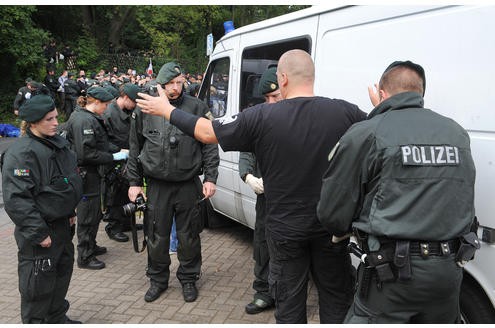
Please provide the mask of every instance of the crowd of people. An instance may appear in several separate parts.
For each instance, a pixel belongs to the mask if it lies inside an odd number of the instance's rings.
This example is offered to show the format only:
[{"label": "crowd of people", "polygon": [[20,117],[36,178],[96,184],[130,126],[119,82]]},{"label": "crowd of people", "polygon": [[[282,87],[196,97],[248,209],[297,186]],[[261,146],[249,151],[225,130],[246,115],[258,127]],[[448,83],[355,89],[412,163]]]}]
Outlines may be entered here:
[{"label": "crowd of people", "polygon": [[[36,81],[29,77],[25,81],[25,85],[20,88],[17,93],[13,103],[13,109],[16,116],[22,103],[28,99],[33,95],[40,92],[47,93],[52,97],[61,114],[65,116],[65,120],[69,118],[76,106],[78,97],[84,96],[88,88],[94,85],[97,85],[105,87],[110,86],[118,90],[121,85],[128,83],[134,84],[144,90],[155,84],[156,75],[151,72],[138,74],[134,68],[129,68],[123,71],[115,66],[108,70],[100,69],[99,71],[87,74],[85,70],[80,70],[76,72],[64,69],[59,75],[56,75],[55,65],[48,63],[46,67],[46,75],[42,81]],[[183,72],[184,84],[184,90],[193,96],[196,95],[202,82],[203,76],[201,73],[195,73]]]},{"label": "crowd of people", "polygon": [[[26,135],[6,152],[2,172],[5,209],[16,225],[15,236],[19,250],[19,282],[22,321],[26,323],[77,323],[66,316],[69,304],[66,298],[75,254],[71,236],[77,234],[77,266],[83,269],[102,270],[106,265],[95,257],[108,251],[95,243],[98,226],[106,215],[106,230],[110,238],[125,242],[128,219],[122,206],[131,202],[144,213],[144,229],[148,262],[146,273],[151,283],[143,298],[147,302],[154,302],[167,290],[170,276],[171,231],[176,226],[178,266],[176,277],[181,282],[184,302],[194,302],[200,294],[195,284],[201,275],[202,201],[215,195],[219,161],[218,143],[224,151],[241,151],[239,172],[242,179],[257,195],[254,247],[255,272],[253,301],[245,306],[246,314],[256,314],[274,306],[276,323],[307,323],[306,305],[308,281],[311,276],[318,291],[320,323],[453,323],[459,321],[459,298],[463,263],[471,259],[479,243],[473,234],[476,227],[473,196],[475,170],[466,131],[456,123],[423,107],[426,79],[423,67],[409,61],[394,62],[384,70],[376,89],[367,90],[374,108],[369,115],[345,100],[325,98],[314,94],[315,67],[311,55],[301,50],[289,50],[280,57],[277,67],[267,70],[260,79],[259,89],[266,102],[244,110],[234,117],[215,119],[205,103],[186,91],[187,79],[180,66],[173,61],[163,65],[154,80],[136,81],[125,81],[118,87],[116,75],[100,72],[94,76],[97,82],[89,87],[83,70],[78,77],[82,92],[65,126],[60,130],[57,119],[56,92],[41,93],[29,97],[18,106],[18,116],[27,122]],[[356,272],[351,263],[348,247],[351,231],[356,237],[360,248],[367,256]],[[433,210],[434,201],[449,209],[449,217]],[[49,90],[55,74],[49,71],[44,86]],[[147,83],[154,83],[157,93],[150,94]],[[32,92],[32,80],[26,92]]]}]

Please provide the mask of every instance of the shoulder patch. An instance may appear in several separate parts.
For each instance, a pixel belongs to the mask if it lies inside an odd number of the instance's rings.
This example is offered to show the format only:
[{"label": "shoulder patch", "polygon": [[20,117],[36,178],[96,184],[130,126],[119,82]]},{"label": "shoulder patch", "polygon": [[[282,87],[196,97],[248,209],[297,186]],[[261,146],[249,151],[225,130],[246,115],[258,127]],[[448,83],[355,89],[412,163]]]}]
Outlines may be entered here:
[{"label": "shoulder patch", "polygon": [[222,118],[218,119],[218,120],[221,125],[224,125],[229,124],[237,120],[238,116],[239,115],[233,115],[233,116]]},{"label": "shoulder patch", "polygon": [[210,112],[212,111],[209,111],[205,114],[206,118],[207,118],[211,121],[215,120],[214,119],[214,117],[212,113]]},{"label": "shoulder patch", "polygon": [[28,169],[22,169],[16,168],[18,169],[14,169],[14,176],[21,176],[19,177],[29,176],[30,174],[30,170]]},{"label": "shoulder patch", "polygon": [[84,129],[83,131],[83,135],[93,135],[94,133],[93,129]]}]

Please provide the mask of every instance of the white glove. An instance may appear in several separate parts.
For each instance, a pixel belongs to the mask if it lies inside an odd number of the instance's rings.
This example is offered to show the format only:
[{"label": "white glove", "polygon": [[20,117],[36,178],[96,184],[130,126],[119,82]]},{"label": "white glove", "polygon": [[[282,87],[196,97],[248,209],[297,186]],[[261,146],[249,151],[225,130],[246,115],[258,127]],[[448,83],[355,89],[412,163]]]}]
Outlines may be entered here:
[{"label": "white glove", "polygon": [[263,182],[262,178],[257,178],[255,177],[251,174],[247,174],[245,178],[246,185],[247,184],[248,184],[256,194],[262,194],[264,193],[264,189]]},{"label": "white glove", "polygon": [[126,160],[128,157],[128,153],[126,152],[121,151],[119,152],[111,154],[113,155],[113,160],[115,161]]}]

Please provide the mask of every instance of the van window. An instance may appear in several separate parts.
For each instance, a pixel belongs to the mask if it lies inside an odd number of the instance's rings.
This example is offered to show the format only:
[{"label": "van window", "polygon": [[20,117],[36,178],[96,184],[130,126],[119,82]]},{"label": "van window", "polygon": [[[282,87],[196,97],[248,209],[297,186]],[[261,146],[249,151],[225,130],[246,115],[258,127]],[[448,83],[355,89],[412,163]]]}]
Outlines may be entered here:
[{"label": "van window", "polygon": [[310,53],[311,45],[309,36],[296,39],[285,40],[263,45],[246,48],[243,52],[242,57],[241,76],[240,99],[240,106],[239,111],[257,104],[264,102],[264,97],[259,91],[258,86],[260,78],[265,70],[273,66],[277,66],[278,60],[282,54],[291,49],[301,49]]},{"label": "van window", "polygon": [[229,83],[229,75],[230,59],[226,57],[211,62],[204,78],[203,86],[198,97],[206,101],[211,112],[215,118],[221,117],[225,115],[227,106],[228,96],[227,98]]}]

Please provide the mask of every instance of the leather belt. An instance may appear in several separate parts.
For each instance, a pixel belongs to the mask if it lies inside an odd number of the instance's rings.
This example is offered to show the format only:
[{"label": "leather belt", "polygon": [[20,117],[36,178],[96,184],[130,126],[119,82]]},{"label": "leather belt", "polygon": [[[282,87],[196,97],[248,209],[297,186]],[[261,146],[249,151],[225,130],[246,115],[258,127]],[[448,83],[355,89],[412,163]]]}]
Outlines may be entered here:
[{"label": "leather belt", "polygon": [[411,241],[410,244],[410,255],[419,255],[423,257],[434,256],[444,256],[454,254],[458,251],[460,243],[458,240],[451,240],[447,241],[433,242]]}]

